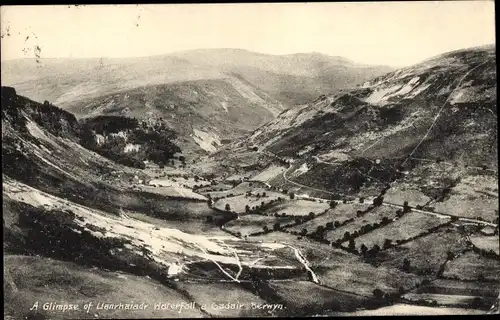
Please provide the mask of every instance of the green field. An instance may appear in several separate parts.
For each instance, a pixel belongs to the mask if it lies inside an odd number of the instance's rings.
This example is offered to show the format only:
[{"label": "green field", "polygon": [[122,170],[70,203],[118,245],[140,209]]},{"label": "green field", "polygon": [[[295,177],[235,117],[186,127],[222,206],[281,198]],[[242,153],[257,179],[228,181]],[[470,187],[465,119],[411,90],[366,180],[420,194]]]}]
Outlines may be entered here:
[{"label": "green field", "polygon": [[488,221],[493,222],[495,218],[498,218],[498,209],[499,205],[498,194],[498,177],[482,175],[475,176],[467,176],[461,180],[459,184],[452,189],[450,197],[443,202],[435,203],[435,211],[443,213],[463,217],[473,218],[480,217]]},{"label": "green field", "polygon": [[414,288],[416,284],[421,283],[424,278],[410,273],[406,273],[393,268],[382,266],[376,267],[367,263],[363,263],[358,257],[348,260],[333,260],[331,259],[327,262],[323,263],[321,268],[317,268],[316,272],[322,284],[329,287],[369,297],[373,297],[373,290],[377,288],[385,292],[394,293],[398,292],[400,286],[405,290],[410,290]]},{"label": "green field", "polygon": [[267,168],[251,178],[252,181],[256,181],[267,182],[273,178],[281,174],[285,171],[288,170],[284,167],[273,165],[272,165]]},{"label": "green field", "polygon": [[[386,238],[387,239],[391,240],[394,245],[398,240],[403,241],[414,237],[426,232],[430,229],[444,224],[449,222],[449,219],[444,219],[417,212],[409,212],[402,217],[387,225],[376,229],[355,239],[357,248],[358,248],[363,244],[370,248],[376,244],[382,247]],[[347,245],[347,241],[342,244]]]},{"label": "green field", "polygon": [[224,211],[228,203],[232,212],[245,213],[245,208],[247,204],[250,208],[254,207],[261,206],[262,202],[268,203],[272,200],[276,200],[280,197],[285,198],[283,194],[275,192],[270,191],[266,191],[263,189],[256,189],[259,191],[251,191],[255,194],[258,193],[262,194],[262,193],[266,192],[266,197],[261,197],[241,195],[237,195],[225,198],[219,200],[215,202],[214,207]]},{"label": "green field", "polygon": [[210,195],[213,198],[217,198],[226,197],[230,195],[230,194],[239,195],[244,194],[249,191],[252,191],[258,188],[262,188],[262,186],[252,183],[252,184],[248,182],[239,183],[236,187],[221,191],[215,191],[207,192],[203,193],[206,195]]},{"label": "green field", "polygon": [[497,235],[495,236],[471,236],[470,238],[473,245],[480,249],[488,251],[492,250],[494,252],[498,255],[499,253],[500,255],[499,248],[500,244],[499,243],[499,236]]},{"label": "green field", "polygon": [[396,182],[387,192],[384,196],[384,200],[391,203],[402,204],[407,201],[409,205],[413,207],[417,205],[424,205],[429,202],[431,198],[427,196],[414,185],[409,184],[402,182]]},{"label": "green field", "polygon": [[318,226],[325,226],[329,222],[333,222],[337,221],[341,224],[348,220],[352,218],[356,218],[356,212],[359,210],[364,211],[368,206],[368,204],[350,203],[344,204],[340,203],[333,209],[329,209],[325,214],[315,218],[302,224],[288,228],[288,230],[293,231],[300,232],[304,228],[308,230],[308,233],[315,231]]},{"label": "green field", "polygon": [[467,282],[455,280],[440,279],[436,279],[428,285],[417,288],[413,293],[427,293],[447,295],[481,296],[486,297],[497,297],[500,289],[500,283],[486,282]]},{"label": "green field", "polygon": [[201,194],[203,194],[213,192],[225,191],[233,188],[233,185],[219,182],[220,183],[218,183],[214,185],[203,186],[203,187],[197,189],[197,192]]},{"label": "green field", "polygon": [[218,227],[213,224],[209,224],[204,220],[199,219],[185,220],[166,220],[153,217],[145,215],[140,213],[134,212],[128,212],[127,215],[132,218],[145,222],[150,223],[156,226],[163,228],[171,228],[180,230],[184,232],[194,234],[208,236],[206,237],[215,236],[221,236],[230,237],[232,236],[223,231]]},{"label": "green field", "polygon": [[363,217],[355,218],[355,220],[331,231],[327,232],[325,238],[330,241],[336,241],[344,237],[345,232],[353,233],[355,231],[359,231],[362,226],[369,224],[380,223],[385,216],[391,220],[396,217],[396,208],[391,207],[387,206],[380,206],[365,214]]},{"label": "green field", "polygon": [[473,252],[468,252],[447,263],[443,275],[446,278],[477,281],[481,279],[481,278],[486,280],[500,282],[500,261],[496,258],[486,258]]},{"label": "green field", "polygon": [[166,186],[164,187],[142,186],[141,185],[140,189],[145,192],[154,193],[164,196],[169,197],[176,197],[174,198],[180,197],[188,199],[203,200],[207,200],[204,196],[194,192],[190,189],[181,187]]},{"label": "green field", "polygon": [[465,239],[452,227],[447,227],[436,232],[401,245],[383,251],[379,253],[379,258],[383,266],[389,266],[398,268],[402,268],[404,259],[410,260],[410,272],[422,275],[436,275],[441,266],[447,260],[447,252],[449,251],[455,254],[463,250],[467,247]]},{"label": "green field", "polygon": [[365,310],[353,312],[328,313],[329,316],[424,316],[447,315],[473,315],[486,314],[486,311],[472,309],[458,308],[436,307],[419,306],[407,304],[397,304],[385,307],[374,310]]},{"label": "green field", "polygon": [[248,235],[253,233],[262,232],[264,226],[268,226],[269,230],[273,230],[273,225],[278,222],[282,225],[294,222],[294,217],[280,217],[266,216],[253,214],[249,214],[238,217],[238,219],[232,220],[225,224],[224,228],[232,232],[241,232],[242,235]]},{"label": "green field", "polygon": [[264,212],[269,214],[273,214],[278,213],[280,216],[283,212],[290,216],[307,216],[310,212],[314,212],[317,215],[323,212],[329,208],[329,204],[325,202],[322,203],[314,201],[304,200],[298,200],[288,200],[283,203],[279,203],[273,206]]},{"label": "green field", "polygon": [[[424,293],[416,294],[418,293],[408,293],[403,296],[403,298],[409,301],[416,302],[423,300],[427,302],[432,302],[434,301],[440,306],[469,307],[473,305],[474,301],[477,297],[473,296],[463,295],[448,295],[444,294]],[[495,298],[484,298],[483,296],[482,300],[487,300],[490,304],[494,302]]]}]

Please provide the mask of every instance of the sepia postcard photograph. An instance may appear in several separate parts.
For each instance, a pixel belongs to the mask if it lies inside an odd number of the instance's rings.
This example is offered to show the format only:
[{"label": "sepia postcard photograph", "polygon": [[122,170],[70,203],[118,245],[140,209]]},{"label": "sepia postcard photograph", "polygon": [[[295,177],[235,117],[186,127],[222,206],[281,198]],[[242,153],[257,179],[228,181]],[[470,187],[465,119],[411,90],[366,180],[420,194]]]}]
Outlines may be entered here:
[{"label": "sepia postcard photograph", "polygon": [[372,1],[362,2],[129,4],[117,5],[4,5],[0,7],[1,53],[2,189],[4,319],[81,319],[357,317],[362,316],[499,315],[500,290],[497,87],[494,1]]}]

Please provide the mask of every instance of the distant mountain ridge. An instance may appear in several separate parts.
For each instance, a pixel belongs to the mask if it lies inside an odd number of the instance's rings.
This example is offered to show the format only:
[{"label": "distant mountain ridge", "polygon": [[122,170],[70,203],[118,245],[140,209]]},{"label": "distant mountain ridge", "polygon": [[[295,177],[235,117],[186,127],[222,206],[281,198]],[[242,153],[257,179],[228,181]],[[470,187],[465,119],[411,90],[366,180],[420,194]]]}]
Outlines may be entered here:
[{"label": "distant mountain ridge", "polygon": [[166,55],[128,59],[47,59],[38,64],[33,60],[15,60],[2,63],[2,84],[15,86],[18,93],[39,101],[46,100],[81,117],[104,115],[132,116],[141,119],[160,119],[167,122],[171,128],[179,132],[179,141],[187,152],[201,153],[214,151],[220,144],[220,139],[230,139],[242,136],[274,118],[285,109],[307,102],[321,94],[330,93],[362,83],[391,69],[383,66],[369,66],[359,65],[344,58],[315,53],[283,55],[270,55],[238,49],[204,49],[173,53]]},{"label": "distant mountain ridge", "polygon": [[[35,59],[21,59],[2,62],[2,84],[15,86],[19,93],[37,100],[49,100],[63,107],[82,98],[90,98],[131,89],[136,87],[163,84],[180,81],[224,78],[233,73],[237,73],[246,78],[253,78],[252,83],[286,104],[294,105],[308,101],[311,95],[318,94],[315,86],[318,82],[329,91],[334,91],[340,87],[344,88],[364,81],[393,69],[386,66],[371,66],[359,65],[344,58],[315,53],[280,55],[263,54],[241,49],[201,49],[156,56],[135,58],[41,59],[41,64],[36,63]],[[269,74],[276,74],[287,77],[289,83],[299,89],[304,96],[302,99],[282,97],[280,93],[284,90],[279,86],[274,87],[264,78]],[[330,83],[327,87],[322,79],[329,79]],[[308,77],[307,81],[302,77]]]}]

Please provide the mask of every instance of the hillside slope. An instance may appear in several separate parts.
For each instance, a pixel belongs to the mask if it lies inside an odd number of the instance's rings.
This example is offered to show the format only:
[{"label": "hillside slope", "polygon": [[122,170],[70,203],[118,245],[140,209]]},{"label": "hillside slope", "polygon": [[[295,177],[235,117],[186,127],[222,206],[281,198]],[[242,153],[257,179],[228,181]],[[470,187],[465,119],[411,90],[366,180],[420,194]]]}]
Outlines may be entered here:
[{"label": "hillside slope", "polygon": [[101,115],[115,115],[133,117],[144,120],[160,120],[167,126],[177,132],[179,137],[179,144],[185,152],[201,150],[211,152],[221,145],[221,140],[233,138],[248,133],[256,127],[272,119],[284,109],[282,104],[271,98],[267,94],[243,80],[236,77],[217,80],[198,80],[137,88],[124,92],[106,95],[95,99],[85,100],[69,105],[66,109],[81,117],[91,117]]},{"label": "hillside slope", "polygon": [[[451,159],[461,156],[471,138],[479,138],[476,143],[485,142],[484,147],[492,147],[496,137],[496,88],[495,55],[493,48],[454,52],[424,62],[416,66],[402,69],[377,78],[353,90],[347,90],[336,95],[322,96],[311,104],[282,113],[278,118],[259,129],[249,138],[249,142],[267,146],[268,150],[278,154],[292,156],[306,146],[317,146],[316,155],[335,150],[348,153],[353,157],[360,156],[386,158],[403,157],[418,144],[435,118],[439,115],[433,129],[413,155],[417,157],[429,157]],[[488,160],[492,166],[496,162],[495,149],[476,149],[476,154],[468,152],[462,155],[476,164],[483,160]],[[345,141],[341,147],[340,141]]]},{"label": "hillside slope", "polygon": [[[332,95],[324,95],[307,105],[285,111],[274,120],[255,130],[248,138],[233,145],[213,156],[214,169],[240,162],[240,157],[247,156],[246,167],[239,167],[243,172],[252,167],[261,170],[271,164],[284,166],[285,171],[266,182],[305,192],[339,198],[346,196],[377,196],[384,190],[397,193],[403,189],[406,197],[413,197],[420,204],[432,204],[448,213],[455,206],[462,206],[454,212],[460,216],[479,216],[493,222],[498,198],[487,194],[495,193],[498,169],[495,49],[490,46],[451,52],[425,61],[420,64],[395,71],[374,79],[355,88]],[[248,153],[251,146],[257,146],[258,152]]]}]

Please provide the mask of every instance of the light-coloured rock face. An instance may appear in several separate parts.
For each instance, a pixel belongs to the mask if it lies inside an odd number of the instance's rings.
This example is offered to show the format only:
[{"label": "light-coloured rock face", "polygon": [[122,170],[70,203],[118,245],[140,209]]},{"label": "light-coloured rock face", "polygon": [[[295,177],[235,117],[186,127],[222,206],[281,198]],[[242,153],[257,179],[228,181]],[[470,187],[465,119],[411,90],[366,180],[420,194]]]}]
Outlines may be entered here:
[{"label": "light-coloured rock face", "polygon": [[221,145],[221,143],[219,137],[216,133],[210,132],[206,132],[201,130],[195,129],[193,129],[193,132],[192,137],[197,144],[204,150],[208,152],[213,152],[217,151],[217,147]]}]

